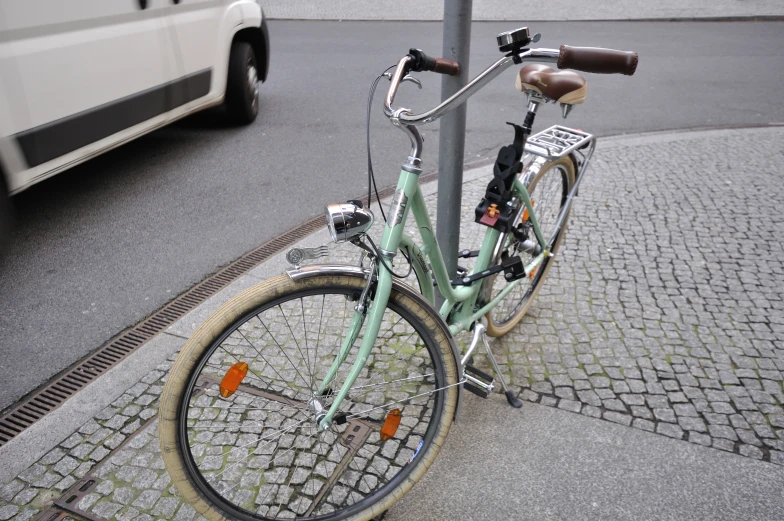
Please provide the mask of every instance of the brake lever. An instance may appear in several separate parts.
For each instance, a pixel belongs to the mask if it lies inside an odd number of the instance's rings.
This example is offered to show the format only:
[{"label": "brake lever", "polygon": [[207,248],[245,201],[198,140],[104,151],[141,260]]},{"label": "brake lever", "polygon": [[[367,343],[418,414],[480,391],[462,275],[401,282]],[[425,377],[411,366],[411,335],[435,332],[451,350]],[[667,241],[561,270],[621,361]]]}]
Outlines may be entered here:
[{"label": "brake lever", "polygon": [[[400,82],[401,84],[404,82],[409,81],[417,85],[419,89],[423,88],[420,80],[417,78],[409,74],[408,74],[402,78]],[[392,76],[393,76],[392,72],[386,72],[382,75],[391,81]]]}]

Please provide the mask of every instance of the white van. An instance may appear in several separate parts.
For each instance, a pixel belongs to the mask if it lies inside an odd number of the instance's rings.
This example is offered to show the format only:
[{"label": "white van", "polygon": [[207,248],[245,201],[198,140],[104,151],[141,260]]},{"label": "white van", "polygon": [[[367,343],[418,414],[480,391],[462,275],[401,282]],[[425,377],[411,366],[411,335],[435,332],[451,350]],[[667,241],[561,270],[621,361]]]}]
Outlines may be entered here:
[{"label": "white van", "polygon": [[[258,82],[266,80],[269,64],[269,37],[262,9],[257,0],[0,0],[0,199],[0,212],[6,204],[4,193],[15,194],[46,178],[191,113],[225,102],[228,116],[241,125],[254,121],[258,111]],[[4,219],[0,215],[0,235]]]}]

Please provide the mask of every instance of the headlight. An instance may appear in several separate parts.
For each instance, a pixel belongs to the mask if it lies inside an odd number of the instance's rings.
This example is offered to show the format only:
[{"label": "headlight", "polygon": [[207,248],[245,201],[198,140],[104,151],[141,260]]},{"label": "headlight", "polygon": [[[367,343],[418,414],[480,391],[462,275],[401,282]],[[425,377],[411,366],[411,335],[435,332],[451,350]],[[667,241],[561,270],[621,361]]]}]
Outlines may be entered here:
[{"label": "headlight", "polygon": [[363,208],[353,203],[345,203],[343,204],[334,204],[326,206],[326,217],[328,228],[333,240],[337,243],[347,241],[367,231],[373,225],[374,219],[373,213],[368,209]]}]

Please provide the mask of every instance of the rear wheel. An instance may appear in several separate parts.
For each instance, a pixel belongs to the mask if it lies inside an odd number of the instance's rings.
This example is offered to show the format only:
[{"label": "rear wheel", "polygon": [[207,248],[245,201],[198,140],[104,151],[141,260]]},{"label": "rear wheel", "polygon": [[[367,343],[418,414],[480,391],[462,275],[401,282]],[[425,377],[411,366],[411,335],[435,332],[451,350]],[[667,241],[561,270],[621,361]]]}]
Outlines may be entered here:
[{"label": "rear wheel", "polygon": [[225,102],[229,118],[236,124],[249,124],[256,119],[259,108],[259,82],[257,61],[254,51],[248,42],[236,41],[232,43],[230,55]]},{"label": "rear wheel", "polygon": [[[374,348],[341,409],[347,421],[321,432],[317,427],[314,400],[328,408],[354,360],[363,331],[326,393],[317,392],[340,348],[365,280],[348,276],[320,276],[295,282],[285,275],[268,280],[234,298],[212,315],[186,344],[170,372],[161,400],[159,433],[165,465],[180,493],[199,513],[212,520],[321,519],[371,519],[381,515],[419,480],[437,455],[452,422],[457,398],[457,370],[447,333],[431,309],[414,296],[393,289]],[[245,364],[246,375],[232,394],[225,396],[227,376],[237,364]],[[389,416],[397,416],[400,424],[390,438],[380,431]]]},{"label": "rear wheel", "polygon": [[[528,187],[535,214],[545,239],[549,239],[575,178],[575,165],[569,156],[545,164],[531,182]],[[532,274],[518,281],[516,286],[486,315],[488,319],[487,333],[491,336],[501,336],[513,329],[526,313],[545,281],[553,261],[553,256],[544,259]],[[498,255],[498,263],[505,256],[519,255],[525,264],[530,263],[536,256],[519,250],[519,242],[513,234],[504,234],[499,239],[501,246]],[[488,292],[493,297],[506,287],[508,283],[501,274],[486,282],[493,288]],[[551,245],[552,255],[556,253],[565,236],[565,225]],[[536,241],[532,227],[528,232],[531,240]],[[521,217],[526,216],[521,209]]]}]

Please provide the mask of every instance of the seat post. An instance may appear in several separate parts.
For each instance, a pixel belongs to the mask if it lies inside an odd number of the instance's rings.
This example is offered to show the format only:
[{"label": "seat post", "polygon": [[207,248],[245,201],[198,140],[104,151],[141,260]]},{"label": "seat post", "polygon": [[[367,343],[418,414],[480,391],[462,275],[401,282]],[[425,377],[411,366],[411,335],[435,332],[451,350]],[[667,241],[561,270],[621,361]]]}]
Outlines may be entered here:
[{"label": "seat post", "polygon": [[531,96],[528,101],[528,111],[526,117],[522,126],[524,133],[526,137],[531,134],[534,121],[538,108],[540,101],[535,98]]}]

